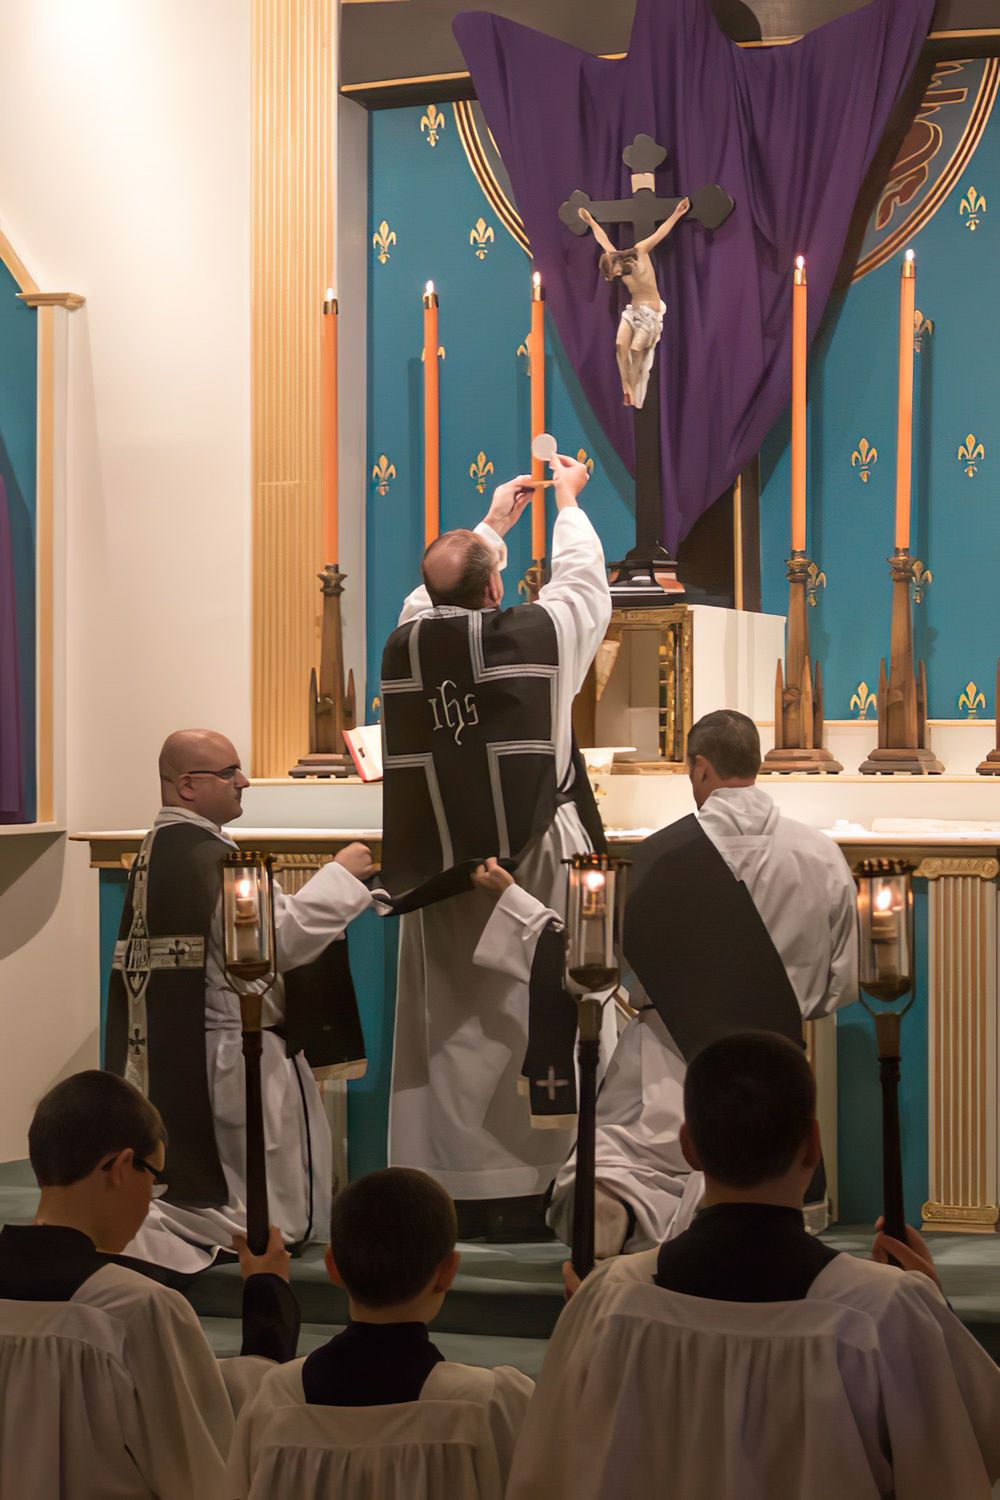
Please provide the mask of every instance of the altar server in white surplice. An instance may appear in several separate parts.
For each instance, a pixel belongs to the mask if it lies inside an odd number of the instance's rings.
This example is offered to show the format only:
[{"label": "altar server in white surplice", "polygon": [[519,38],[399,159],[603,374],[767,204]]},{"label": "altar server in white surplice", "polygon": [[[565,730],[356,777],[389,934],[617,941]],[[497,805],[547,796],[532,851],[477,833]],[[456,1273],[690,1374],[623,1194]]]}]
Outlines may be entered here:
[{"label": "altar server in white surplice", "polygon": [[[681,1100],[686,1061],[716,1037],[749,1027],[772,1030],[801,1041],[803,1021],[821,1017],[858,998],[855,884],[839,848],[826,835],[780,815],[771,798],[755,781],[760,762],[759,736],[750,718],[723,709],[705,716],[689,732],[686,756],[697,813],[670,825],[642,843],[630,872],[624,935],[624,956],[638,983],[631,1002],[640,1012],[623,1031],[599,1095],[597,1110],[598,1255],[647,1248],[685,1225],[699,1202],[701,1178],[691,1173],[680,1149]],[[499,902],[489,950],[522,945],[526,930],[521,895],[513,891]],[[548,1220],[566,1242],[571,1231],[575,1160],[571,1155],[557,1177]],[[825,1227],[825,1181],[820,1170],[809,1202],[812,1228]]]},{"label": "altar server in white surplice", "polygon": [[300,1315],[288,1282],[289,1257],[275,1232],[267,1254],[254,1258],[244,1250],[243,1348],[256,1358],[217,1361],[189,1302],[153,1274],[139,1273],[122,1253],[145,1217],[164,1163],[163,1125],[156,1110],[137,1090],[111,1074],[94,1070],[72,1076],[55,1087],[39,1104],[29,1131],[29,1155],[42,1192],[33,1225],[6,1225],[0,1232],[0,1495],[70,1499],[156,1496],[160,1500],[227,1500],[223,1471],[234,1427],[234,1401],[229,1392],[254,1390],[274,1359],[290,1360],[295,1354]]},{"label": "altar server in white surplice", "polygon": [[419,1168],[433,1175],[456,1200],[523,1199],[546,1191],[573,1137],[571,1105],[536,1131],[518,1083],[528,1046],[528,990],[523,981],[473,967],[473,954],[494,906],[489,894],[470,888],[470,872],[490,855],[516,866],[519,883],[549,906],[562,911],[566,881],[562,860],[603,840],[601,826],[571,727],[572,704],[610,621],[611,603],[601,542],[576,499],[589,477],[583,464],[560,456],[552,460],[557,515],[552,536],[551,576],[534,603],[502,610],[503,535],[523,512],[533,493],[526,476],[499,487],[477,532],[449,532],[430,545],[423,562],[425,585],[409,596],[383,656],[382,693],[385,775],[382,877],[402,917],[389,1146],[390,1162]]},{"label": "altar server in white surplice", "polygon": [[[132,1082],[155,1103],[167,1126],[167,1196],[154,1205],[129,1253],[185,1274],[202,1270],[246,1228],[246,1114],[239,997],[227,979],[221,915],[222,863],[238,849],[222,827],[242,814],[242,791],[249,785],[234,745],[219,733],[195,729],[171,734],[159,755],[162,806],[132,868],[109,987],[105,1066]],[[289,896],[275,882],[274,901],[278,979],[264,995],[262,1080],[269,1215],[292,1244],[324,1235],[329,1213],[332,1175],[331,1134],[314,1075],[357,1077],[364,1072],[364,1048],[344,937],[346,926],[372,903],[363,879],[374,870],[367,847],[352,843]]]},{"label": "altar server in white surplice", "polygon": [[[513,1367],[481,1368],[446,1360],[431,1340],[429,1326],[440,1311],[458,1268],[456,1211],[446,1192],[424,1173],[391,1167],[358,1179],[336,1196],[331,1217],[327,1270],[332,1280],[349,1294],[349,1326],[305,1358],[271,1371],[240,1415],[229,1465],[232,1497],[275,1492],[292,1471],[300,1494],[424,1495],[428,1491],[419,1481],[436,1471],[440,1500],[472,1500],[501,1495],[534,1382]],[[463,1475],[461,1460],[471,1446],[478,1451]],[[280,1449],[287,1452],[295,1467],[283,1471]]]},{"label": "altar server in white surplice", "polygon": [[929,1252],[912,1230],[907,1245],[878,1235],[872,1258],[893,1255],[906,1270],[837,1253],[804,1229],[802,1199],[821,1155],[814,1080],[800,1047],[772,1033],[735,1034],[706,1047],[692,1062],[685,1081],[683,1143],[692,1166],[705,1169],[705,1204],[689,1229],[654,1250],[608,1260],[576,1287],[553,1335],[515,1455],[507,1500],[602,1500],[663,1495],[733,1500],[935,1500],[942,1495],[987,1500],[1000,1473],[1000,1370],[964,1327],[940,1293]]}]

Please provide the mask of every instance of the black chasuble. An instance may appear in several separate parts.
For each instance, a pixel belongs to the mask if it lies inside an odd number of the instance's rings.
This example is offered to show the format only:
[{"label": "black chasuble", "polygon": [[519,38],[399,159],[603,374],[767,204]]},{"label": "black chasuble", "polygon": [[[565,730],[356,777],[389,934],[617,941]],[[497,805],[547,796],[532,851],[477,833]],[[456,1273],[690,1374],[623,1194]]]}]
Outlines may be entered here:
[{"label": "black chasuble", "polygon": [[[168,1202],[196,1208],[221,1206],[228,1201],[228,1189],[215,1142],[213,1107],[208,1084],[205,1033],[206,958],[214,913],[221,894],[221,866],[234,849],[202,825],[178,821],[153,828],[147,836],[131,871],[109,985],[104,1066],[132,1083],[151,1099],[161,1113],[169,1136],[165,1168]],[[336,940],[313,962],[284,973],[285,1022],[281,1029],[289,1057],[301,1050],[312,1067],[339,1065],[346,1072],[363,1072],[364,1049],[345,941]]]},{"label": "black chasuble", "polygon": [[603,843],[593,795],[577,753],[563,787],[557,784],[555,764],[555,696],[559,666],[556,630],[550,614],[538,605],[521,605],[510,609],[474,611],[442,607],[396,629],[386,643],[382,665],[383,794],[384,816],[382,879],[398,912],[410,911],[469,889],[469,874],[476,865],[493,855],[514,869],[527,848],[550,827],[560,801],[574,800],[588,833]]},{"label": "black chasuble", "polygon": [[780,956],[745,884],[737,878],[693,814],[664,828],[644,841],[631,868],[623,939],[624,955],[687,1063],[710,1042],[746,1029],[774,1031],[802,1045],[802,1018],[795,994]]}]

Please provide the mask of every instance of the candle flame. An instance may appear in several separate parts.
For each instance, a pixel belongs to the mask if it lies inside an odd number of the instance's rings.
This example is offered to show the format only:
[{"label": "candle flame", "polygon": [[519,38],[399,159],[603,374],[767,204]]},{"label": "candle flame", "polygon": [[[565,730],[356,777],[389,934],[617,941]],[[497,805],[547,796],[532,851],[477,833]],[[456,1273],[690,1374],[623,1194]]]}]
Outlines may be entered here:
[{"label": "candle flame", "polygon": [[246,878],[239,880],[237,888],[239,897],[243,899],[248,898],[251,893],[251,883],[249,879]]},{"label": "candle flame", "polygon": [[876,909],[883,912],[888,910],[892,903],[892,890],[888,885],[884,885],[879,890],[875,898],[875,905]]},{"label": "candle flame", "polygon": [[326,302],[335,300],[335,293],[333,287],[327,287],[325,297]]},{"label": "candle flame", "polygon": [[586,872],[584,879],[584,883],[587,889],[592,892],[596,892],[604,888],[606,882],[606,878],[604,872],[597,870],[591,870]]},{"label": "candle flame", "polygon": [[805,267],[805,257],[799,254],[795,259],[795,265],[799,270],[803,270]]},{"label": "candle flame", "polygon": [[913,262],[915,258],[915,253],[913,249],[907,249],[905,253],[905,260],[909,262]]},{"label": "candle flame", "polygon": [[427,280],[425,287],[425,295],[432,296],[435,294],[435,288],[433,280]]},{"label": "candle flame", "polygon": [[541,276],[539,271],[535,271],[532,276],[533,285],[537,288],[541,286]]}]

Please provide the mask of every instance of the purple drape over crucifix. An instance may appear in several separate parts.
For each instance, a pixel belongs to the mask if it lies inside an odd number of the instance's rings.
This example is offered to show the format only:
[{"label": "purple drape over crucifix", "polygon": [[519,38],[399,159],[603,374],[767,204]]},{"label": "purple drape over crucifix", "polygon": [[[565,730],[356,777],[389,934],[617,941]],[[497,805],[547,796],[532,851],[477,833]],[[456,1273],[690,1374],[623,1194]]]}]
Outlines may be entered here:
[{"label": "purple drape over crucifix", "polygon": [[725,37],[705,0],[638,0],[629,51],[623,60],[604,61],[518,24],[485,13],[464,13],[453,26],[508,173],[560,338],[596,415],[625,463],[634,468],[632,414],[623,404],[613,345],[619,309],[599,274],[593,241],[571,235],[558,218],[559,207],[578,188],[601,200],[627,196],[631,186],[621,150],[640,132],[653,136],[670,154],[657,175],[658,190],[677,197],[710,183],[721,183],[737,204],[727,222],[711,233],[692,221],[678,225],[656,268],[667,310],[660,355],[661,464],[665,543],[672,550],[757,451],[790,396],[791,270],[797,253],[808,257],[810,338],[827,303],[861,183],[926,36],[935,0],[877,0],[789,45],[744,49]]}]

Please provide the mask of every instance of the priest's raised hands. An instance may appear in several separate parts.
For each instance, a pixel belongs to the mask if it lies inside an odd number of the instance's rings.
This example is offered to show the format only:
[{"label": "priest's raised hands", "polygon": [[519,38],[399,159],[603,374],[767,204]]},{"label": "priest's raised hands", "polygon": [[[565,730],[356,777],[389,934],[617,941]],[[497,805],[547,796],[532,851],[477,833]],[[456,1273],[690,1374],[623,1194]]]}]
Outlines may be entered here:
[{"label": "priest's raised hands", "polygon": [[482,523],[488,526],[501,538],[516,524],[532,499],[536,486],[530,474],[522,474],[498,486],[494,491],[489,509]]}]

